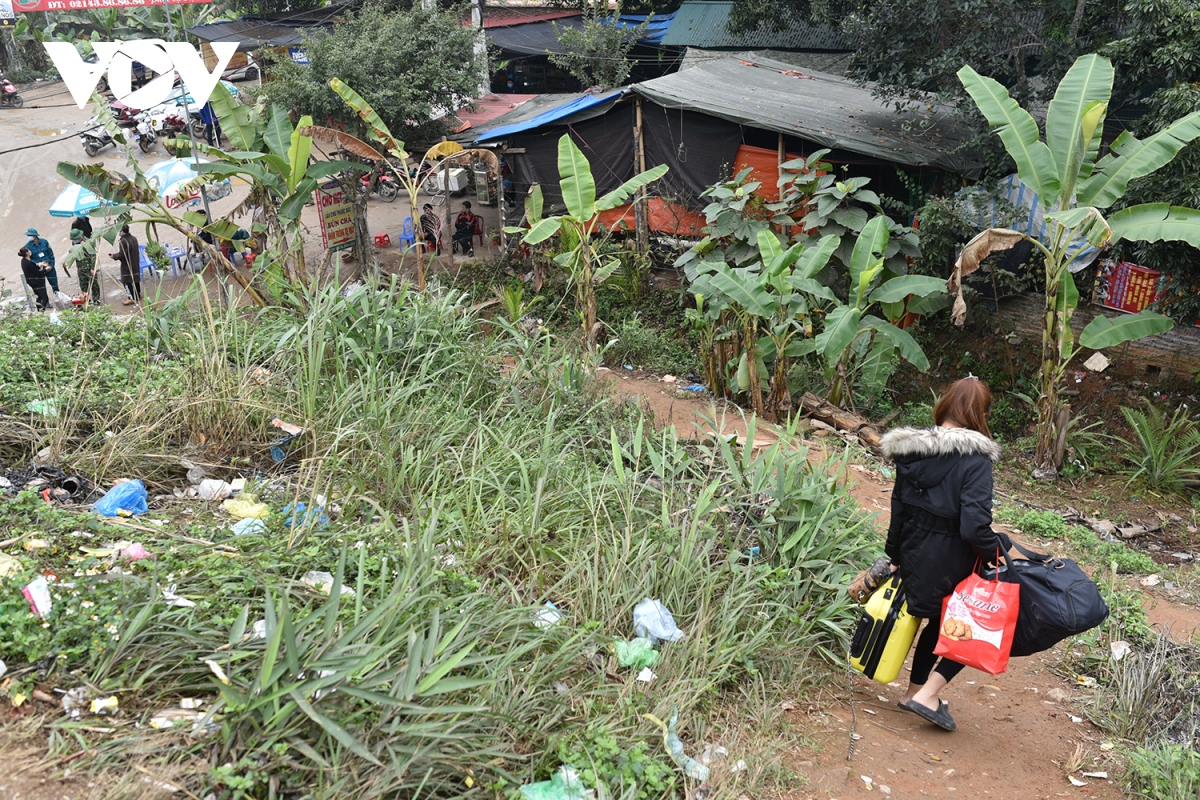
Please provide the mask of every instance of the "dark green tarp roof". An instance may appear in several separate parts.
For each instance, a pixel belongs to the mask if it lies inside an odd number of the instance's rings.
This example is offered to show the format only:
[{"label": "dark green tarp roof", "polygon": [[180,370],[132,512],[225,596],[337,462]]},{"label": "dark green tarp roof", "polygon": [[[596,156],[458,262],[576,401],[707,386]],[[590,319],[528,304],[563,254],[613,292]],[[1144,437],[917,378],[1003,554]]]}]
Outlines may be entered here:
[{"label": "dark green tarp roof", "polygon": [[665,46],[686,46],[716,49],[755,49],[770,48],[786,50],[847,51],[854,49],[830,26],[811,24],[794,13],[783,9],[776,9],[783,17],[782,29],[765,22],[753,30],[736,35],[729,32],[728,25],[734,4],[731,0],[686,0],[677,12],[661,42]]},{"label": "dark green tarp roof", "polygon": [[734,57],[703,62],[695,67],[628,87],[660,107],[691,110],[751,127],[785,133],[830,148],[845,150],[913,167],[932,166],[975,179],[983,166],[977,154],[960,148],[968,132],[954,123],[947,112],[924,109],[899,113],[874,97],[870,89],[836,76],[799,70],[789,65],[760,57],[750,63]]}]

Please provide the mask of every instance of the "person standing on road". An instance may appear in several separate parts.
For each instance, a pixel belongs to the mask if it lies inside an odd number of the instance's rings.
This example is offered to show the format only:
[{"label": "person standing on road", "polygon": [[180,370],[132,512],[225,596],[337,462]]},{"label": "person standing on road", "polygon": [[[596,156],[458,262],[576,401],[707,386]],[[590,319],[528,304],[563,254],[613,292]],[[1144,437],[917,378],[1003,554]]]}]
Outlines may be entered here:
[{"label": "person standing on road", "polygon": [[956,730],[956,725],[939,693],[963,668],[962,664],[934,654],[939,634],[943,601],[974,569],[978,558],[986,564],[995,560],[998,549],[1006,551],[1012,544],[991,529],[993,481],[992,466],[1000,458],[1001,448],[991,437],[986,421],[991,397],[987,385],[973,376],[955,382],[934,406],[935,428],[898,428],[886,434],[880,443],[884,456],[895,461],[896,479],[892,494],[891,517],[885,550],[901,577],[911,615],[927,620],[913,653],[909,687],[899,705],[943,729]]},{"label": "person standing on road", "polygon": [[110,256],[120,263],[120,271],[121,281],[129,295],[127,299],[123,301],[123,305],[130,305],[143,300],[140,272],[140,250],[138,241],[131,233],[128,225],[124,225],[121,230],[121,234],[118,240],[118,251]]},{"label": "person standing on road", "polygon": [[37,299],[37,311],[44,311],[50,305],[46,287],[46,268],[42,265],[34,262],[31,257],[31,253],[28,247],[21,247],[17,254],[21,260],[21,267],[25,282],[29,288],[35,295]]},{"label": "person standing on road", "polygon": [[219,121],[210,102],[204,104],[199,113],[200,118],[205,127],[205,138],[210,147],[219,147],[221,142],[221,131]]},{"label": "person standing on road", "polygon": [[50,267],[45,274],[52,290],[57,293],[59,288],[57,273],[55,267],[55,257],[49,242],[41,238],[37,229],[31,227],[26,230],[26,235],[30,237],[25,246],[29,249],[32,261],[39,264],[45,263]]},{"label": "person standing on road", "polygon": [[[78,256],[75,261],[79,284],[81,291],[89,296],[89,302],[96,305],[101,304],[99,278],[96,274],[94,251],[85,251]],[[69,233],[73,247],[82,244],[87,237],[82,230],[73,227]]]}]

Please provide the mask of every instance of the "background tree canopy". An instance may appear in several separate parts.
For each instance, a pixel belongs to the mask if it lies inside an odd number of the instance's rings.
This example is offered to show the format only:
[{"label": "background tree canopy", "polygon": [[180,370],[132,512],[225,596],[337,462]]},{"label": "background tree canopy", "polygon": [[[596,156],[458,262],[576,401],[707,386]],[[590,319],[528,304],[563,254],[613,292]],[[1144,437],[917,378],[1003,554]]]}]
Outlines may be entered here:
[{"label": "background tree canopy", "polygon": [[271,67],[273,80],[263,86],[269,100],[313,117],[319,123],[343,124],[356,131],[360,122],[329,85],[333,76],[356,88],[397,136],[403,139],[435,139],[444,132],[444,124],[432,118],[465,105],[479,94],[483,70],[483,53],[476,51],[477,32],[463,25],[460,13],[416,9],[389,11],[373,2],[328,32],[305,37],[303,44],[311,64],[303,67],[284,57],[276,57]]}]

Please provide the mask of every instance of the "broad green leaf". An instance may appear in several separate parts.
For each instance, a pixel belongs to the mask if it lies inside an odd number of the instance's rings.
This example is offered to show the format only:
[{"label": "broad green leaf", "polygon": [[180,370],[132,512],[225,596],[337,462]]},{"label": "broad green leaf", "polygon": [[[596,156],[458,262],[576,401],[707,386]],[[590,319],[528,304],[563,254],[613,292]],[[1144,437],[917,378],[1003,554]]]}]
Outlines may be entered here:
[{"label": "broad green leaf", "polygon": [[1114,319],[1103,316],[1097,316],[1084,328],[1079,337],[1080,346],[1096,350],[1115,346],[1130,341],[1152,335],[1163,333],[1173,328],[1174,322],[1168,317],[1151,311],[1143,311],[1136,314],[1120,316]]},{"label": "broad green leaf", "polygon": [[1079,293],[1075,283],[1073,277],[1069,271],[1064,270],[1060,279],[1058,290],[1056,294],[1056,305],[1058,313],[1065,313],[1070,312],[1078,307]]},{"label": "broad green leaf", "polygon": [[935,313],[949,307],[952,302],[951,296],[945,292],[944,289],[940,292],[936,293],[920,298],[915,298],[907,304],[907,311],[917,314],[926,315]]},{"label": "broad green leaf", "polygon": [[877,276],[882,273],[884,266],[883,260],[880,259],[859,274],[858,279],[858,286],[856,287],[855,306],[861,308],[863,305],[864,297],[868,289]]},{"label": "broad green leaf", "polygon": [[750,381],[749,368],[747,355],[744,351],[739,360],[736,372],[735,379],[738,390],[744,392],[748,390],[750,386]]},{"label": "broad green leaf", "polygon": [[1047,213],[1046,217],[1054,220],[1067,228],[1076,230],[1092,245],[1098,247],[1105,247],[1112,238],[1112,232],[1101,211],[1093,207],[1088,206]]},{"label": "broad green leaf", "polygon": [[319,179],[346,170],[357,170],[361,169],[363,165],[359,163],[336,160],[330,161],[320,161],[310,164],[305,176]]},{"label": "broad green leaf", "polygon": [[869,351],[861,362],[860,373],[861,377],[859,383],[860,387],[870,393],[880,392],[885,388],[888,379],[894,370],[893,357],[897,349],[895,344],[886,336],[877,336]]},{"label": "broad green leaf", "polygon": [[709,279],[711,285],[729,300],[754,316],[767,318],[772,317],[777,299],[742,273],[738,275],[727,268],[712,274]]},{"label": "broad green leaf", "polygon": [[883,283],[871,293],[870,298],[871,302],[892,303],[901,301],[910,295],[920,297],[945,290],[946,280],[922,275],[905,275],[892,278]]},{"label": "broad green leaf", "polygon": [[661,178],[669,170],[666,164],[657,166],[626,181],[616,189],[597,200],[595,204],[596,211],[603,211],[615,208],[625,203],[636,190]]},{"label": "broad green leaf", "polygon": [[416,687],[416,694],[420,695],[433,689],[437,682],[458,666],[473,650],[478,642],[472,642],[451,656],[434,670],[429,673]]},{"label": "broad green leaf", "polygon": [[882,319],[869,315],[861,320],[864,327],[874,330],[891,341],[899,349],[901,357],[922,371],[927,371],[930,365],[927,357],[918,343],[908,332]]},{"label": "broad green leaf", "polygon": [[558,165],[561,192],[569,214],[580,220],[589,220],[596,215],[596,187],[589,162],[569,135],[564,134],[558,141]]},{"label": "broad green leaf", "polygon": [[540,184],[535,183],[531,188],[529,194],[526,196],[524,205],[526,213],[526,220],[531,226],[541,221],[543,212],[544,200],[543,194]]},{"label": "broad green leaf", "polygon": [[836,296],[830,288],[811,278],[798,277],[798,274],[793,274],[787,279],[788,284],[795,289],[808,295],[818,297],[833,303],[839,302]]},{"label": "broad green leaf", "polygon": [[[289,145],[293,137],[293,127],[285,109],[281,104],[272,104],[270,117],[267,122],[263,135],[264,141],[272,153],[283,158],[287,158]],[[312,118],[308,118],[310,125]]]},{"label": "broad green leaf", "polygon": [[1098,162],[1093,173],[1080,187],[1078,193],[1078,205],[1091,205],[1101,209],[1109,207],[1124,195],[1128,183],[1132,180],[1152,173],[1171,161],[1185,145],[1200,137],[1200,112],[1195,112],[1176,121],[1163,130],[1140,141],[1126,130],[1110,145],[1110,153]]},{"label": "broad green leaf", "polygon": [[780,252],[768,262],[764,260],[764,273],[772,278],[776,278],[790,268],[801,256],[805,250],[803,242],[797,242],[786,250]]},{"label": "broad green leaf", "polygon": [[859,332],[859,325],[862,315],[859,309],[848,306],[840,306],[829,313],[825,322],[825,327],[821,334],[816,337],[817,346],[828,362],[833,363],[839,358],[843,350],[850,345]]},{"label": "broad green leaf", "polygon": [[1085,180],[1093,173],[1103,136],[1103,122],[1108,110],[1108,103],[1092,102],[1085,111],[1080,129],[1079,141],[1083,149],[1083,154],[1077,174],[1077,183],[1072,188],[1072,194],[1077,186],[1079,180]]},{"label": "broad green leaf", "polygon": [[157,199],[157,193],[147,188],[140,187],[121,173],[113,172],[99,165],[91,164],[80,165],[69,162],[59,162],[56,169],[58,173],[69,181],[90,190],[103,199],[116,203],[131,205],[153,202]]},{"label": "broad green leaf", "polygon": [[615,257],[610,259],[594,269],[592,280],[593,285],[600,285],[611,277],[621,265],[621,261]]},{"label": "broad green leaf", "polygon": [[[1095,54],[1089,54],[1078,58],[1061,80],[1047,110],[1046,125],[1046,140],[1056,165],[1061,187],[1061,194],[1070,197],[1077,179],[1080,167],[1089,148],[1098,123],[1103,116],[1103,108],[1097,116],[1097,108],[1108,101],[1111,96],[1114,72],[1111,64],[1107,59]],[[1083,131],[1090,125],[1091,133]]]},{"label": "broad green leaf", "polygon": [[765,265],[782,255],[784,251],[778,237],[772,230],[766,229],[759,229],[757,236],[757,242],[759,251],[762,261]]},{"label": "broad green leaf", "polygon": [[253,107],[239,104],[223,84],[218,83],[210,96],[210,102],[221,124],[222,131],[235,148],[245,151],[259,151],[260,134],[257,128],[258,116]]},{"label": "broad green leaf", "polygon": [[836,235],[825,235],[814,245],[808,246],[800,256],[798,268],[795,275],[801,278],[813,278],[827,265],[829,260],[840,244],[840,237]]},{"label": "broad green leaf", "polygon": [[[290,175],[288,179],[288,187],[290,191],[295,191],[308,170],[308,163],[312,148],[312,136],[302,136],[298,131],[293,131],[291,136],[290,147],[288,151],[288,160],[290,167]],[[300,127],[312,126],[312,119],[308,115],[300,118]]]},{"label": "broad green leaf", "polygon": [[1123,240],[1153,242],[1158,241],[1183,241],[1200,248],[1200,210],[1170,205],[1166,203],[1153,203],[1133,206],[1117,212],[1108,219],[1113,242]]},{"label": "broad green leaf", "polygon": [[372,139],[380,143],[392,155],[402,162],[406,160],[408,155],[406,151],[404,142],[395,138],[383,121],[370,105],[357,92],[335,77],[329,82],[332,88],[360,118],[366,125]]},{"label": "broad green leaf", "polygon": [[528,244],[536,244],[541,243],[560,231],[560,223],[558,218],[551,217],[540,220],[529,229],[523,236],[523,241]]},{"label": "broad green leaf", "polygon": [[314,178],[307,178],[302,179],[295,192],[286,198],[280,206],[279,213],[280,217],[290,220],[298,219],[304,207],[311,198],[311,194],[317,187],[317,182]]},{"label": "broad green leaf", "polygon": [[860,276],[864,270],[869,269],[884,254],[889,238],[886,218],[879,214],[871,219],[858,235],[849,262],[850,279],[852,287],[859,287]]},{"label": "broad green leaf", "polygon": [[799,357],[814,352],[817,348],[817,342],[815,338],[799,340],[790,343],[784,350],[785,355],[792,357]]},{"label": "broad green leaf", "polygon": [[1041,141],[1037,122],[1011,98],[1007,90],[994,79],[982,76],[967,65],[958,71],[959,78],[983,115],[999,135],[1007,151],[1015,161],[1020,180],[1037,191],[1044,206],[1052,207],[1060,196],[1061,184],[1054,156],[1047,144]]}]

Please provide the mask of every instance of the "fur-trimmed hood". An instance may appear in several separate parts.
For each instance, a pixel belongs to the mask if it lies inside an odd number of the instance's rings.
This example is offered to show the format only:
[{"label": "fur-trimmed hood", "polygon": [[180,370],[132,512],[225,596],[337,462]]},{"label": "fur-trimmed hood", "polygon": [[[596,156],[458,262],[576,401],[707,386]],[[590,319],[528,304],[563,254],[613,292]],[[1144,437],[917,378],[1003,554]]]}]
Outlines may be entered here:
[{"label": "fur-trimmed hood", "polygon": [[927,458],[952,454],[965,455],[979,454],[987,456],[994,464],[1000,459],[1002,449],[998,443],[981,433],[967,428],[946,428],[938,426],[930,428],[901,427],[890,431],[882,437],[881,448],[884,456],[892,460],[907,457]]}]

